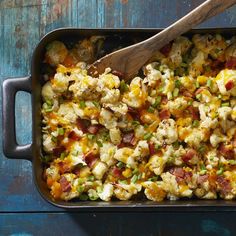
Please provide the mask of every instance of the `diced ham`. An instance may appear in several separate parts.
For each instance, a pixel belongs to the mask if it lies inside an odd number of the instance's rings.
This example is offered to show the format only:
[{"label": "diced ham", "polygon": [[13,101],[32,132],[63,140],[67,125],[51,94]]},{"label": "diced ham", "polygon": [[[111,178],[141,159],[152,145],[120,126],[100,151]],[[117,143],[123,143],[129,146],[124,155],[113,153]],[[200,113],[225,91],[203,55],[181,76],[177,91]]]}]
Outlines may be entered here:
[{"label": "diced ham", "polygon": [[121,177],[122,175],[122,171],[124,170],[117,168],[119,167],[114,167],[112,170],[113,176],[117,177]]},{"label": "diced ham", "polygon": [[226,68],[231,69],[236,69],[236,57],[231,57],[226,61],[225,66]]},{"label": "diced ham", "polygon": [[151,142],[148,143],[149,147],[149,150],[150,156],[154,155],[156,152],[155,148],[155,144]]},{"label": "diced ham", "polygon": [[87,129],[86,124],[84,120],[80,118],[77,118],[76,125],[77,123],[77,126],[83,133],[87,133]]},{"label": "diced ham", "polygon": [[68,135],[68,138],[73,140],[76,141],[77,141],[81,139],[82,138],[78,135],[72,130]]},{"label": "diced ham", "polygon": [[200,184],[201,184],[207,181],[209,177],[209,175],[207,174],[203,175],[199,175],[197,179],[197,183]]},{"label": "diced ham", "polygon": [[59,157],[61,154],[62,153],[67,149],[63,146],[59,146],[53,149],[53,155]]},{"label": "diced ham", "polygon": [[60,179],[60,182],[59,180],[61,188],[63,192],[69,192],[72,188],[71,189],[71,184],[69,182],[66,178],[67,177],[62,176]]},{"label": "diced ham", "polygon": [[115,74],[117,76],[121,79],[125,78],[124,77],[124,73],[120,71],[114,70],[111,72],[114,76]]},{"label": "diced ham", "polygon": [[133,141],[134,137],[134,132],[131,132],[124,134],[122,140],[123,143],[128,144],[132,144],[134,140]]},{"label": "diced ham", "polygon": [[159,114],[159,116],[161,120],[168,119],[170,118],[171,114],[169,110],[167,109],[162,109]]},{"label": "diced ham", "polygon": [[216,180],[220,188],[221,192],[225,195],[226,195],[231,192],[232,188],[232,187],[229,180],[226,179],[222,176],[217,176],[217,179]]},{"label": "diced ham", "polygon": [[84,160],[88,166],[88,167],[92,168],[93,166],[96,162],[98,158],[99,157],[92,152],[88,152],[86,155],[85,153]]},{"label": "diced ham", "polygon": [[88,132],[92,134],[97,134],[97,133],[99,130],[101,126],[99,125],[90,125],[87,129]]},{"label": "diced ham", "polygon": [[227,159],[234,159],[234,151],[232,146],[230,145],[224,145],[222,142],[219,146],[218,151],[219,149],[220,154],[221,154]]},{"label": "diced ham", "polygon": [[234,81],[233,80],[229,80],[225,85],[225,87],[227,91],[232,89],[234,86]]},{"label": "diced ham", "polygon": [[165,57],[169,57],[168,56],[170,52],[172,47],[172,43],[171,42],[165,45],[165,46],[160,49],[160,51]]},{"label": "diced ham", "polygon": [[189,149],[186,154],[183,155],[182,158],[183,161],[186,162],[190,161],[196,154],[197,156],[197,152],[193,149]]}]

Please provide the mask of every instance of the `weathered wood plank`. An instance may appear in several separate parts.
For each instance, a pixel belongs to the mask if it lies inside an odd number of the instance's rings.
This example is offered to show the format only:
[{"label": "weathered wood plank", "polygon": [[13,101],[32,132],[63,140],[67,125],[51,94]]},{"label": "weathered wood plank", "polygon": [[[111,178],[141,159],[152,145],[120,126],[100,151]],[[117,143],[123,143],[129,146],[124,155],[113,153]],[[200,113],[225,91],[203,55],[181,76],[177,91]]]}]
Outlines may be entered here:
[{"label": "weathered wood plank", "polygon": [[171,213],[146,213],[137,215],[133,213],[122,213],[118,214],[114,213],[107,214],[101,213],[90,213],[86,214],[80,213],[70,213],[66,214],[56,213],[51,213],[47,214],[43,213],[29,213],[25,214],[0,214],[0,235],[40,235],[99,235],[121,235],[119,236],[127,235],[131,236],[142,235],[165,235],[196,236],[203,235],[226,236],[236,235],[236,230],[233,223],[236,215],[232,213],[228,213],[226,218],[222,214],[214,213],[203,215],[200,213]]},{"label": "weathered wood plank", "polygon": [[[1,81],[8,77],[29,75],[30,71],[30,59],[33,50],[40,38],[49,31],[56,28],[69,26],[85,28],[106,27],[164,27],[180,17],[202,2],[204,0],[183,0],[181,1],[175,0],[81,0],[14,0],[0,0],[0,77]],[[0,157],[0,177],[2,184],[0,191],[0,211],[4,212],[17,211],[56,211],[57,209],[51,206],[41,199],[34,186],[32,179],[31,164],[26,161],[7,160],[1,152]],[[17,98],[16,112],[17,116],[17,137],[20,143],[26,143],[31,141],[31,119],[29,95],[21,93]],[[203,27],[236,27],[236,8],[234,7],[224,13],[211,20],[201,25]],[[0,142],[0,149],[2,144],[2,136]],[[0,105],[0,112],[3,110]]]}]

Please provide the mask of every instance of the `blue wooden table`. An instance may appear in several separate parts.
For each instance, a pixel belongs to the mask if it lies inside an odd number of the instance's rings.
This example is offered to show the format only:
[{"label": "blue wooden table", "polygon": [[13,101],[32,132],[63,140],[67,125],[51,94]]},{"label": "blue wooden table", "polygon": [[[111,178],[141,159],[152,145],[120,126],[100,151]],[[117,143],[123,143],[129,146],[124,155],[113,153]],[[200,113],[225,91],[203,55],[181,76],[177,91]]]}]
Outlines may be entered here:
[{"label": "blue wooden table", "polygon": [[[218,235],[223,236],[236,235],[235,221],[236,217],[236,212],[202,212],[188,213],[184,212],[166,213],[157,212],[147,213],[140,213],[128,212],[124,213],[92,212],[69,212],[52,206],[41,198],[34,185],[32,177],[31,163],[27,161],[6,159],[1,151],[0,161],[0,235]],[[41,37],[49,31],[59,27],[70,27],[91,28],[114,27],[118,28],[127,27],[165,27],[204,1],[200,0],[0,0],[0,76],[1,82],[8,77],[24,76],[30,74],[30,59],[34,48]],[[16,112],[17,118],[17,139],[20,144],[31,142],[31,112],[30,95],[20,92],[17,96]],[[236,27],[236,6],[222,14],[204,23],[199,27]]]}]

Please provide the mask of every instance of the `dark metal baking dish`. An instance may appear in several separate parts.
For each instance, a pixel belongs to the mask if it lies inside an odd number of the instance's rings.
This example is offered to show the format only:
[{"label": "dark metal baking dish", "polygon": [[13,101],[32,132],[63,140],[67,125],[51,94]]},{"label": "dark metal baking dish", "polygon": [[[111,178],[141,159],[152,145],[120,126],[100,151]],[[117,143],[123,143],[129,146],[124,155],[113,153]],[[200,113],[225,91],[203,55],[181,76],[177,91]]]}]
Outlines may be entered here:
[{"label": "dark metal baking dish", "polygon": [[[140,40],[148,37],[160,31],[160,29],[89,29],[63,28],[48,33],[39,43],[35,49],[33,55],[31,62],[31,75],[21,78],[13,78],[5,80],[2,87],[3,91],[3,150],[6,157],[16,159],[26,159],[32,162],[34,181],[38,190],[44,199],[56,206],[69,209],[74,209],[78,208],[82,209],[99,210],[137,210],[164,210],[168,211],[177,210],[191,211],[208,210],[236,210],[236,201],[214,200],[203,200],[191,199],[175,201],[165,201],[158,203],[150,201],[113,201],[109,202],[95,201],[74,201],[64,202],[66,201],[53,200],[45,183],[42,178],[42,174],[43,168],[40,160],[41,150],[41,116],[40,112],[41,106],[41,87],[44,83],[42,78],[41,65],[45,51],[45,46],[50,42],[54,40],[71,41],[94,35],[105,35],[109,38],[114,39],[109,41],[110,46],[114,48],[118,46],[132,43],[134,38]],[[21,146],[16,143],[15,121],[15,98],[16,92],[21,90],[31,93],[32,103],[32,143],[27,145]],[[195,33],[220,33],[224,35],[229,36],[236,33],[236,28],[228,29],[206,29],[192,30],[186,34],[191,35]]]}]

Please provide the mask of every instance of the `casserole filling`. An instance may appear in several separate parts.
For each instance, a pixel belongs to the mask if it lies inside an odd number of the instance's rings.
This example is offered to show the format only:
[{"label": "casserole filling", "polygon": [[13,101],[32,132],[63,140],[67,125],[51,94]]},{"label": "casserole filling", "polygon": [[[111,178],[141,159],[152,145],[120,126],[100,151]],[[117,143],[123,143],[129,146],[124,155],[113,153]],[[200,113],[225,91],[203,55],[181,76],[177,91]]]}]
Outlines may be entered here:
[{"label": "casserole filling", "polygon": [[136,198],[141,199],[146,198],[153,201],[161,201],[165,199],[175,200],[181,198],[215,199],[219,197],[225,199],[234,199],[236,195],[236,42],[234,37],[227,40],[221,35],[200,35],[196,34],[191,39],[181,36],[161,49],[150,62],[143,67],[142,73],[128,82],[123,80],[123,74],[108,68],[98,78],[94,78],[88,74],[87,68],[95,59],[104,39],[103,37],[92,37],[79,42],[72,47],[56,40],[48,45],[45,56],[45,62],[48,68],[44,76],[46,81],[42,89],[42,119],[43,147],[44,153],[41,158],[45,168],[44,177],[52,196],[56,199],[69,200],[74,198],[109,201],[113,199],[126,200]]}]

